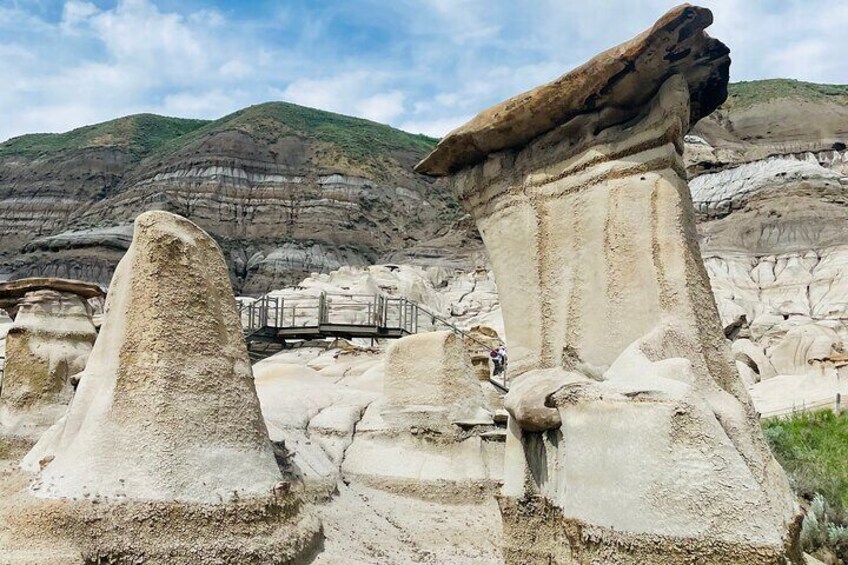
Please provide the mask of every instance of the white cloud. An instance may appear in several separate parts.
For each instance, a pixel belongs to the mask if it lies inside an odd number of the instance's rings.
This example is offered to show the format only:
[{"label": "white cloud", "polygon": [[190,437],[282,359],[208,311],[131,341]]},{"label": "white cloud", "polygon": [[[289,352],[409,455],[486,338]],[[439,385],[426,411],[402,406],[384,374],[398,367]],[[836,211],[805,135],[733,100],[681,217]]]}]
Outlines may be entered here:
[{"label": "white cloud", "polygon": [[62,19],[60,25],[62,31],[66,33],[79,33],[79,28],[82,24],[87,23],[90,18],[99,12],[97,6],[90,2],[75,0],[69,0],[63,7]]},{"label": "white cloud", "polygon": [[[439,137],[490,105],[556,77],[599,52],[639,33],[680,0],[634,0],[499,2],[488,0],[360,0],[342,3],[273,3],[263,8],[213,9],[199,0],[189,3],[156,0],[64,0],[60,15],[41,8],[40,2],[0,2],[0,138],[32,131],[56,131],[141,111],[214,118],[250,104],[279,99],[362,117]],[[848,82],[848,59],[841,54],[848,17],[846,0],[773,1],[700,0],[714,11],[715,23],[709,32],[731,46],[733,80],[785,77],[821,82]]]},{"label": "white cloud", "polygon": [[241,108],[244,101],[244,93],[236,91],[224,92],[220,90],[213,90],[204,92],[180,92],[166,96],[161,106],[162,112],[167,115],[195,118],[207,118],[212,115],[218,117],[228,114]]},{"label": "white cloud", "polygon": [[405,112],[405,94],[397,89],[386,91],[382,90],[384,84],[390,81],[391,76],[381,73],[371,73],[364,71],[355,71],[325,77],[300,79],[293,82],[279,94],[282,99],[301,105],[342,113],[349,114],[383,123],[390,123]]},{"label": "white cloud", "polygon": [[404,104],[405,96],[400,90],[394,90],[389,92],[379,93],[364,99],[357,104],[357,110],[364,118],[383,123],[388,123],[404,113]]}]

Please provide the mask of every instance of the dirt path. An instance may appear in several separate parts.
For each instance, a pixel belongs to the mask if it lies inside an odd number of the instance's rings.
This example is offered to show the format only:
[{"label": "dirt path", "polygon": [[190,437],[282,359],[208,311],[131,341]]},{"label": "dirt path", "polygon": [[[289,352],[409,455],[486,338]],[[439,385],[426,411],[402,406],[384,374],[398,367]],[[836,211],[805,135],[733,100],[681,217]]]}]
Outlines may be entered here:
[{"label": "dirt path", "polygon": [[422,563],[461,565],[486,565],[503,563],[500,547],[502,534],[499,511],[495,500],[491,499],[480,505],[470,504],[455,505],[409,498],[354,484],[342,485],[339,494],[331,503],[315,507],[323,522],[325,535],[324,550],[314,561],[314,565],[360,564],[400,565]]}]

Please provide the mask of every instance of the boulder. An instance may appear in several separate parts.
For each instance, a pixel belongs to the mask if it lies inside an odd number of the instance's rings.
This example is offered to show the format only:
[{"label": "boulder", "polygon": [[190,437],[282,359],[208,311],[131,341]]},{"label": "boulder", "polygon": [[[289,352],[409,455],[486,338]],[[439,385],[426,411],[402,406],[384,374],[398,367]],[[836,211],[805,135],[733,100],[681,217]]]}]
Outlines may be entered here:
[{"label": "boulder", "polygon": [[[29,539],[50,534],[73,542],[85,558],[154,563],[288,563],[310,551],[321,534],[317,519],[301,511],[299,500],[283,482],[263,418],[223,256],[215,242],[192,222],[166,212],[148,212],[136,218],[133,242],[113,275],[102,328],[66,416],[43,436],[21,465],[37,474],[30,491],[10,500],[27,520],[12,520],[13,534]],[[57,529],[56,520],[69,526]]]},{"label": "boulder", "polygon": [[[439,427],[460,421],[467,421],[491,424],[490,416],[485,413],[482,391],[474,378],[475,373],[461,338],[449,330],[411,335],[394,342],[387,351],[385,374],[383,387],[385,399],[383,418],[397,418],[399,424],[403,421],[416,425]],[[434,421],[431,415],[438,419]]]},{"label": "boulder", "polygon": [[462,339],[452,332],[442,331],[411,335],[394,342],[387,351],[383,380],[383,397],[369,405],[357,426],[353,441],[345,455],[341,471],[370,486],[426,498],[442,498],[457,502],[469,499],[480,501],[487,492],[491,492],[501,477],[502,457],[501,437],[494,434],[494,422]]},{"label": "boulder", "polygon": [[445,176],[477,224],[491,260],[501,299],[513,386],[506,403],[511,409],[501,504],[507,563],[745,563],[765,565],[789,560],[798,563],[798,509],[785,475],[770,453],[744,385],[733,364],[698,246],[694,211],[683,164],[683,137],[691,126],[722,103],[727,95],[728,48],[705,33],[713,15],[706,9],[685,5],[672,9],[649,30],[550,83],[491,108],[447,136],[417,168],[426,174]]}]

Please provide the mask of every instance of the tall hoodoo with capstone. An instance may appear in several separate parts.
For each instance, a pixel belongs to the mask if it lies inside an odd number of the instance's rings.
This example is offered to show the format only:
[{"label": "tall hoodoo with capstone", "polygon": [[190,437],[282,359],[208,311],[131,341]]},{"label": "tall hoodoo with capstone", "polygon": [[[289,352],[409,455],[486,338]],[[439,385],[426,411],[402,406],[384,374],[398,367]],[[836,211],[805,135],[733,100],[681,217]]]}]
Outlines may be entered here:
[{"label": "tall hoodoo with capstone", "polygon": [[505,487],[500,501],[505,529],[505,554],[509,563],[727,563],[775,564],[798,559],[796,507],[785,476],[766,446],[746,392],[730,360],[696,240],[693,208],[682,161],[683,134],[725,100],[730,60],[728,48],[703,32],[713,18],[707,9],[685,5],[671,10],[646,32],[602,54],[559,79],[493,107],[447,136],[416,170],[448,179],[477,223],[493,265],[503,309],[514,386],[505,400],[511,415],[505,466]]},{"label": "tall hoodoo with capstone", "polygon": [[291,563],[311,552],[321,533],[316,517],[300,509],[300,500],[283,481],[260,409],[247,352],[223,255],[215,241],[190,221],[166,212],[147,212],[136,219],[133,243],[116,269],[106,303],[104,323],[66,416],[45,434],[23,461],[22,467],[37,474],[29,494],[12,499],[11,509],[0,521],[0,547],[24,546],[40,538],[75,548],[84,559],[117,562],[180,563]]},{"label": "tall hoodoo with capstone", "polygon": [[101,298],[104,294],[99,286],[75,280],[50,278],[29,278],[0,283],[0,306],[15,320],[6,337],[4,374],[0,391],[0,443],[18,444],[29,449],[45,431],[62,416],[72,396],[76,375],[84,368],[97,334],[92,318],[90,299]]}]

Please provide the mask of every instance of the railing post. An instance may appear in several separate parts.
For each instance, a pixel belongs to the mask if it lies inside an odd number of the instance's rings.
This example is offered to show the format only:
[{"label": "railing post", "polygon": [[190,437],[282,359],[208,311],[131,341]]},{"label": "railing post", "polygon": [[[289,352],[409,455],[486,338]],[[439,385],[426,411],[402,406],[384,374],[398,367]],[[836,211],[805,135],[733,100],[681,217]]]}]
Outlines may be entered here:
[{"label": "railing post", "polygon": [[325,324],[326,308],[326,294],[323,290],[319,296],[318,311],[318,325]]},{"label": "railing post", "polygon": [[402,299],[398,306],[400,306],[399,311],[399,324],[401,329],[404,329],[406,326],[406,299]]}]

